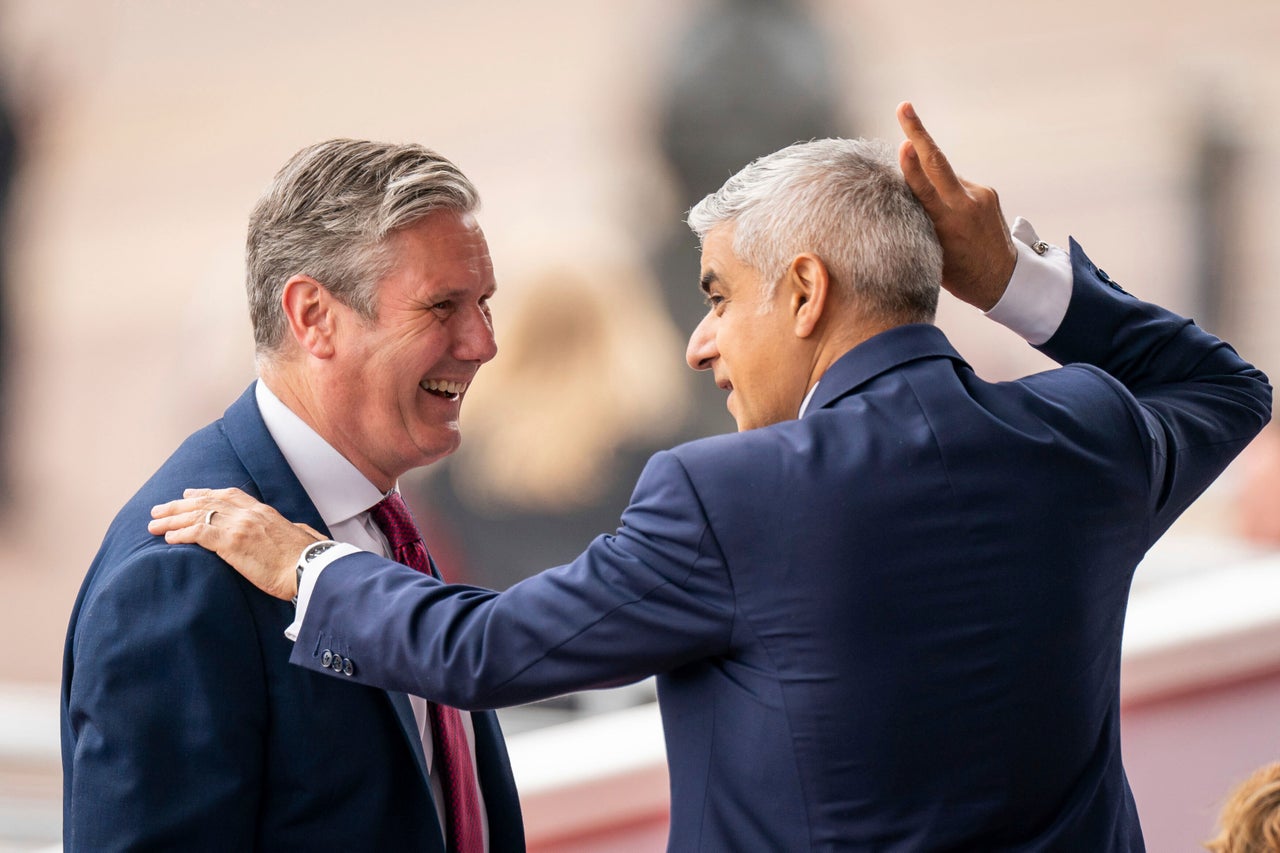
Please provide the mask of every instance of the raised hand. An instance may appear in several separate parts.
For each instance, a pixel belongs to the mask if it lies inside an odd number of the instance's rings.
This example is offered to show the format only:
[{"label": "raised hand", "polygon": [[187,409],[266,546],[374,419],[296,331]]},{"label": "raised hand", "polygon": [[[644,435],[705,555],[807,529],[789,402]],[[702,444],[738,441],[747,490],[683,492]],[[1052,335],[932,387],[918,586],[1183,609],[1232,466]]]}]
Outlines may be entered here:
[{"label": "raised hand", "polygon": [[907,138],[899,147],[900,165],[907,182],[931,218],[943,250],[943,286],[956,297],[985,311],[995,305],[1003,294],[1013,272],[1017,255],[995,191],[959,177],[927,131],[909,102],[903,102],[897,109],[898,121]]}]

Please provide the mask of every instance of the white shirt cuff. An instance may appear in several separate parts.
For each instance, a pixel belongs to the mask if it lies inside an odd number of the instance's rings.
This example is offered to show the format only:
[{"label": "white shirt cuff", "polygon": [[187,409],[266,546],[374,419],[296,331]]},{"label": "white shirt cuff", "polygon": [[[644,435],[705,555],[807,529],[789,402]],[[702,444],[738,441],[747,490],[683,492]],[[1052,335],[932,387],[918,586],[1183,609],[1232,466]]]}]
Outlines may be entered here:
[{"label": "white shirt cuff", "polygon": [[304,619],[311,594],[321,571],[335,560],[352,554],[359,553],[361,549],[346,543],[338,543],[310,562],[305,568],[298,590],[295,619],[284,631],[285,637],[292,641],[296,641]]},{"label": "white shirt cuff", "polygon": [[1030,223],[1018,216],[1012,230],[1017,256],[1014,272],[1002,297],[985,315],[991,319],[1009,328],[1033,345],[1043,344],[1055,334],[1065,315],[1072,295],[1073,277],[1069,252],[1058,247],[1046,244],[1042,255],[1031,247],[1040,240]]}]

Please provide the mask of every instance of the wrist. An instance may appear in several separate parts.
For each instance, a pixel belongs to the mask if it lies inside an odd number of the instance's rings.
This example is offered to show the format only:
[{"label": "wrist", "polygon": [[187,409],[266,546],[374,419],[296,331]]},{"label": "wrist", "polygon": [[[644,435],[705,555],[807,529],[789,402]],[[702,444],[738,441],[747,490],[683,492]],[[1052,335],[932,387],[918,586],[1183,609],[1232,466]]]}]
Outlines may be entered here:
[{"label": "wrist", "polygon": [[301,588],[303,576],[306,569],[322,555],[337,545],[336,541],[325,539],[308,544],[299,555],[294,567],[295,571],[291,573],[291,579],[295,582],[291,597],[292,603],[296,606],[298,599],[298,592]]}]

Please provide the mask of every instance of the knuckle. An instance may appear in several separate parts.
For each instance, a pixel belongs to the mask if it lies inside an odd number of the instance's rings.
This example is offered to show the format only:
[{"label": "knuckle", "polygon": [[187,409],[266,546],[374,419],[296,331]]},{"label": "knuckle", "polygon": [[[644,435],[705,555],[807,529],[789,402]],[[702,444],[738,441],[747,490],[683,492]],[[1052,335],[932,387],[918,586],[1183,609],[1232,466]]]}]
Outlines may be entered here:
[{"label": "knuckle", "polygon": [[949,163],[945,154],[939,148],[933,148],[925,153],[924,161],[929,169],[937,171],[944,170],[949,168]]}]

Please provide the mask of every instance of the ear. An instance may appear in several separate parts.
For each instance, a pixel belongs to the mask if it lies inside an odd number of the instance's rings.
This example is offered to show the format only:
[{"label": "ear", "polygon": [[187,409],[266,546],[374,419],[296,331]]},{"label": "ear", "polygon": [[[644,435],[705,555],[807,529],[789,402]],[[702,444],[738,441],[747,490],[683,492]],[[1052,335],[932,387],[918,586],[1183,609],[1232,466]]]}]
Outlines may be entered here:
[{"label": "ear", "polygon": [[292,335],[302,350],[315,357],[323,359],[332,357],[335,350],[334,337],[336,326],[336,300],[321,283],[306,275],[295,275],[286,282],[282,292],[282,307]]},{"label": "ear", "polygon": [[788,306],[794,319],[794,333],[801,338],[807,338],[813,335],[824,315],[830,291],[831,282],[826,265],[819,257],[810,253],[804,253],[795,257],[783,281],[789,292]]}]

